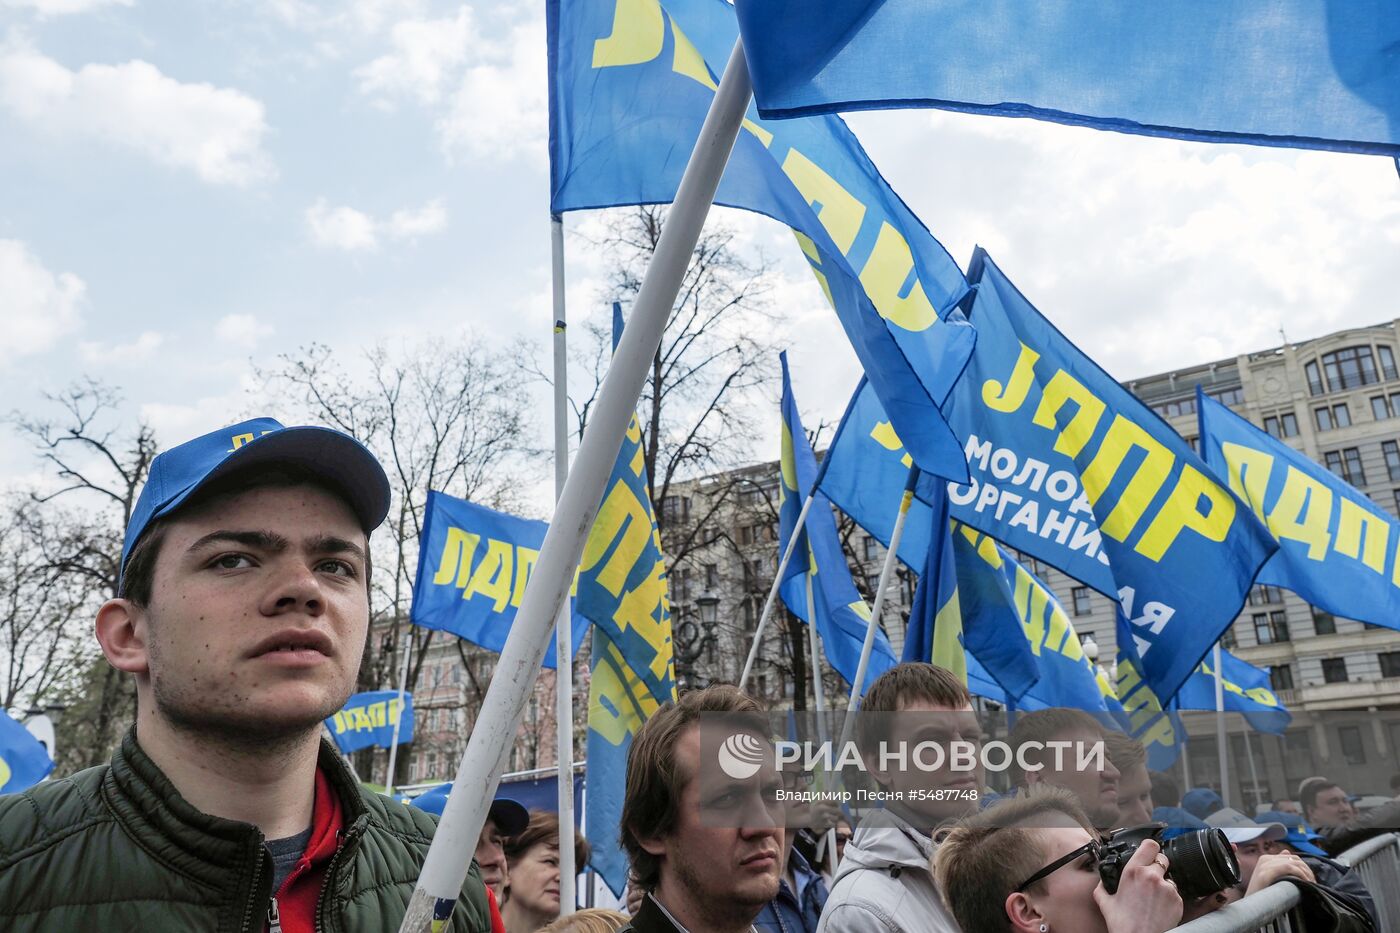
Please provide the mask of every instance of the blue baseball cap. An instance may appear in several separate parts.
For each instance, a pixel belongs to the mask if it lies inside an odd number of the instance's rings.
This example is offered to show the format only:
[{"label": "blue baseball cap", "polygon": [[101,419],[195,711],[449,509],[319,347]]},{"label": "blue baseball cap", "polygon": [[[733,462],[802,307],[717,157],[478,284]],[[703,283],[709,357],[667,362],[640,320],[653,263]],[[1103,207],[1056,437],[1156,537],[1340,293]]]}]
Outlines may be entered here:
[{"label": "blue baseball cap", "polygon": [[1212,814],[1223,808],[1224,804],[1219,794],[1210,788],[1198,787],[1188,791],[1182,798],[1181,807],[1200,819],[1204,820]]},{"label": "blue baseball cap", "polygon": [[[511,798],[497,797],[492,802],[488,812],[488,819],[493,822],[503,836],[514,836],[520,834],[527,828],[529,821],[529,813],[523,804]],[[410,806],[441,816],[453,786],[453,782],[447,782],[425,792],[412,800]]]},{"label": "blue baseball cap", "polygon": [[1276,811],[1268,811],[1258,815],[1259,822],[1274,822],[1282,824],[1286,830],[1286,835],[1280,840],[1302,853],[1323,858],[1329,857],[1326,851],[1314,844],[1314,840],[1321,838],[1320,834],[1306,830],[1301,815]]},{"label": "blue baseball cap", "polygon": [[134,509],[125,534],[121,565],[123,576],[130,551],[153,520],[173,513],[209,483],[235,472],[259,466],[292,465],[309,470],[340,491],[368,533],[382,523],[390,506],[390,485],[383,468],[371,452],[351,436],[329,428],[313,426],[286,427],[272,418],[257,418],[212,432],[162,452],[152,461],[147,480]]}]

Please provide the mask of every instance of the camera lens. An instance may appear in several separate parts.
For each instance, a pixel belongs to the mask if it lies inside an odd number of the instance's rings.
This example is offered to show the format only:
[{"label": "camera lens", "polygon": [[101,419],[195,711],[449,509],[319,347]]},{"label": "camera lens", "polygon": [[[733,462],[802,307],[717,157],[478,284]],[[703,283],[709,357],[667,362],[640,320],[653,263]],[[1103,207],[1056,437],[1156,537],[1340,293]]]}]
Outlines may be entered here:
[{"label": "camera lens", "polygon": [[1178,891],[1183,898],[1195,898],[1216,893],[1240,882],[1239,866],[1232,847],[1222,831],[1218,829],[1203,829],[1177,836],[1163,844],[1162,851],[1169,861],[1168,877],[1176,884]]}]

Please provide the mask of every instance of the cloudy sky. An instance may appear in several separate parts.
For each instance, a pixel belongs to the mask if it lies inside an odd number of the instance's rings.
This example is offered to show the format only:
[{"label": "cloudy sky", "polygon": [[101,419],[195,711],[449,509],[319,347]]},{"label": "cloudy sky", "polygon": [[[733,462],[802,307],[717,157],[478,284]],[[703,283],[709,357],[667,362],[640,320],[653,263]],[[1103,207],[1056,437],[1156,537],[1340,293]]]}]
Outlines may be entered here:
[{"label": "cloudy sky", "polygon": [[[0,0],[0,308],[6,347],[0,358],[0,409],[37,412],[42,394],[89,373],[122,388],[131,413],[147,417],[164,443],[175,443],[256,410],[277,415],[277,401],[249,396],[251,367],[318,340],[349,361],[371,344],[532,337],[547,368],[550,322],[543,2],[450,3],[425,0]],[[1181,143],[1009,120],[907,111],[857,115],[849,121],[889,180],[961,263],[980,242],[1063,331],[1122,379],[1279,344],[1281,327],[1292,341],[1400,315],[1400,179],[1388,159]],[[780,300],[799,399],[809,424],[837,418],[859,372],[839,333],[789,234],[768,220],[723,211],[745,245],[779,261]],[[571,322],[605,308],[600,258],[573,235],[568,245]],[[0,485],[29,480],[37,466],[13,433],[0,433]],[[598,221],[571,215],[571,232]]]}]

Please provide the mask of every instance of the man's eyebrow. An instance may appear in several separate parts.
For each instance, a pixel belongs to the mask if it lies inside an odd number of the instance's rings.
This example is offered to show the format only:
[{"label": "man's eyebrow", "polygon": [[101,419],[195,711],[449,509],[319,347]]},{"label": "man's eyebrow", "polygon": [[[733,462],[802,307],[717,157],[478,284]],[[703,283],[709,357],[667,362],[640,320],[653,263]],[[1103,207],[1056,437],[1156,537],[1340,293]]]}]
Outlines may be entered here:
[{"label": "man's eyebrow", "polygon": [[308,550],[315,553],[332,554],[349,554],[363,562],[366,558],[366,552],[361,546],[351,541],[337,536],[325,535],[308,539],[306,545]]},{"label": "man's eyebrow", "polygon": [[203,536],[191,545],[187,551],[193,552],[221,542],[233,543],[268,551],[284,551],[290,544],[285,537],[266,531],[241,531],[220,529]]}]

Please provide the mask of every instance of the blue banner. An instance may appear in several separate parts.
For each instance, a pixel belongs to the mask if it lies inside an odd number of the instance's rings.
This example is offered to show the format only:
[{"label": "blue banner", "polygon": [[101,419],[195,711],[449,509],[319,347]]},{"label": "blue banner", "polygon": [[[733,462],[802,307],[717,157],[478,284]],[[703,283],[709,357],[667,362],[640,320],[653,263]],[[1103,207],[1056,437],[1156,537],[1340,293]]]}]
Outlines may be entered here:
[{"label": "blue banner", "polygon": [[[853,583],[829,502],[821,493],[815,494],[804,529],[809,547],[806,555],[794,554],[794,563],[801,557],[801,572],[788,576],[778,591],[789,611],[807,623],[815,622],[828,663],[850,684],[854,681],[871,612]],[[780,512],[802,501],[816,481],[816,461],[795,407],[785,353],[780,355],[783,379]],[[886,634],[878,626],[866,676],[867,685],[897,662]],[[779,540],[779,554],[787,549],[787,536]],[[783,526],[780,530],[790,535],[791,527]]]},{"label": "blue banner", "polygon": [[[753,116],[744,123],[716,196],[716,203],[765,214],[792,228],[882,401],[923,469],[962,480],[966,475],[955,440],[938,410],[972,350],[975,335],[954,309],[968,286],[955,262],[886,183],[846,126],[836,116],[766,125]],[[549,0],[551,205],[554,212],[671,201],[739,30],[732,6],[721,0]]]},{"label": "blue banner", "polygon": [[[1221,656],[1223,706],[1225,711],[1241,713],[1254,730],[1279,735],[1284,734],[1292,717],[1272,689],[1268,670],[1257,668],[1222,649]],[[1176,706],[1185,710],[1213,710],[1217,709],[1213,657],[1208,656],[1178,692]]]},{"label": "blue banner", "polygon": [[980,340],[968,372],[950,398],[949,419],[964,441],[972,482],[948,487],[953,517],[1061,570],[1115,599],[1129,619],[1146,681],[1161,695],[1173,695],[1238,613],[1257,572],[1276,547],[1266,530],[1245,510],[1174,430],[1057,332],[979,248],[969,274],[979,285],[972,315]]},{"label": "blue banner", "polygon": [[1024,0],[936,3],[925,0],[737,0],[759,111],[770,118],[875,108],[922,107],[1037,119],[1129,133],[1197,140],[1400,155],[1400,6],[1391,0],[1177,0],[1171,3],[1074,4]]},{"label": "blue banner", "polygon": [[1337,615],[1391,628],[1400,628],[1400,524],[1380,506],[1331,471],[1252,425],[1212,398],[1197,395],[1202,450],[1207,462],[1278,541],[1279,549],[1259,574],[1259,582],[1292,590],[1311,603]]},{"label": "blue banner", "polygon": [[406,692],[403,699],[402,714],[397,690],[385,690],[359,693],[351,696],[342,709],[324,721],[341,753],[347,754],[371,746],[389,748],[393,745],[395,721],[399,721],[398,744],[406,744],[413,741],[415,724],[412,695]]},{"label": "blue banner", "polygon": [[587,739],[588,787],[586,820],[592,845],[590,863],[618,897],[626,883],[628,863],[620,844],[620,822],[628,752],[635,732],[661,704],[676,699],[671,616],[665,564],[648,489],[641,430],[635,415],[630,422],[582,556],[576,601],[578,612],[594,621]]},{"label": "blue banner", "polygon": [[52,771],[54,764],[43,744],[21,724],[10,717],[4,710],[0,708],[0,794],[19,793],[40,782]]},{"label": "blue banner", "polygon": [[[1149,770],[1165,770],[1175,763],[1187,741],[1187,736],[1173,697],[1164,702],[1143,680],[1141,660],[1136,653],[1131,624],[1118,611],[1116,621],[1117,656],[1115,692],[1123,709],[1122,722],[1123,731],[1142,742],[1147,751]],[[1194,672],[1188,682],[1195,677]]]},{"label": "blue banner", "polygon": [[[487,649],[500,653],[503,648],[548,527],[546,522],[526,520],[435,491],[429,491],[420,543],[419,562],[411,611],[411,622],[422,627],[448,632]],[[573,652],[576,657],[590,622],[574,608],[571,629]],[[555,669],[555,641],[551,639],[544,658],[544,668]]]}]

